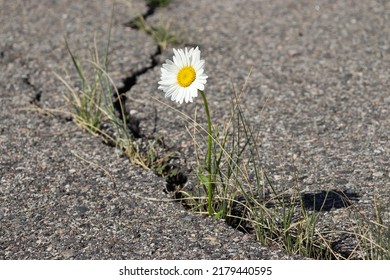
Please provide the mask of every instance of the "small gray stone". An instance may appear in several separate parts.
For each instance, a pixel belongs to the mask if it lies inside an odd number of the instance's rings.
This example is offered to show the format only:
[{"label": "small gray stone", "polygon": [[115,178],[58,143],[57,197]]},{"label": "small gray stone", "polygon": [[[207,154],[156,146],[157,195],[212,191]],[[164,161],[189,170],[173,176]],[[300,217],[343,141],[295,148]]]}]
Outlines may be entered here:
[{"label": "small gray stone", "polygon": [[373,173],[373,177],[379,178],[383,177],[384,173],[379,171]]},{"label": "small gray stone", "polygon": [[186,216],[182,219],[187,222],[192,222],[193,218],[190,216]]}]

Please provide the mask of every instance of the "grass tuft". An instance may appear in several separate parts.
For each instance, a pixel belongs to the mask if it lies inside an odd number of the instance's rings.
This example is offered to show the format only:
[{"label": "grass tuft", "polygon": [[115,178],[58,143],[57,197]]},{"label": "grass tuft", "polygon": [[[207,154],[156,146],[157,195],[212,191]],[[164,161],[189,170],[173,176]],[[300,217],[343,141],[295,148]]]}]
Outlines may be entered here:
[{"label": "grass tuft", "polygon": [[[126,118],[122,118],[125,114],[124,104],[120,103],[122,99],[118,91],[108,73],[108,47],[104,52],[103,60],[101,59],[95,39],[94,47],[89,53],[88,58],[82,59],[72,51],[67,41],[66,46],[73,63],[73,65],[78,77],[78,81],[72,83],[80,86],[73,86],[58,74],[55,74],[60,81],[65,85],[68,90],[63,96],[68,106],[69,112],[76,124],[90,133],[97,136],[102,137],[105,142],[114,146],[130,158],[132,162],[147,168],[146,160],[140,153],[139,146],[127,126]],[[120,107],[120,113],[115,109],[114,104],[119,99]]]},{"label": "grass tuft", "polygon": [[[128,116],[123,102],[124,98],[119,93],[117,88],[108,73],[109,62],[108,55],[109,42],[103,51],[99,51],[96,41],[94,39],[94,46],[89,52],[87,57],[82,58],[73,51],[66,40],[65,44],[72,61],[77,80],[69,81],[65,80],[61,75],[55,73],[56,77],[64,84],[67,89],[63,96],[68,108],[68,113],[77,125],[91,134],[102,138],[105,143],[115,147],[123,153],[133,163],[147,169],[153,169],[158,175],[170,178],[178,174],[178,168],[170,164],[172,153],[163,151],[158,146],[159,139],[145,139],[137,140],[129,128],[128,123],[130,116]],[[103,57],[99,54],[103,52]]]},{"label": "grass tuft", "polygon": [[136,28],[143,31],[151,36],[163,52],[169,46],[173,46],[182,44],[183,40],[179,32],[173,30],[169,22],[162,23],[161,21],[159,25],[155,26],[148,24],[142,15],[139,15],[132,23]]}]

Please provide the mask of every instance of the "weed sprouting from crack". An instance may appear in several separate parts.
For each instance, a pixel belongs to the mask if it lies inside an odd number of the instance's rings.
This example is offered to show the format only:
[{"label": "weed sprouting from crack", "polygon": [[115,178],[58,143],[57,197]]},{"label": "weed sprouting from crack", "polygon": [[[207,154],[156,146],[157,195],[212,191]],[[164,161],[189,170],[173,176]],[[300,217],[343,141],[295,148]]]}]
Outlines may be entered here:
[{"label": "weed sprouting from crack", "polygon": [[[160,145],[158,139],[149,139],[140,132],[138,124],[135,128],[130,126],[133,119],[125,109],[124,102],[126,102],[125,93],[133,87],[139,75],[152,69],[152,66],[146,67],[128,79],[134,83],[127,82],[124,87],[117,89],[107,72],[106,57],[101,61],[96,45],[89,59],[82,60],[72,52],[68,44],[66,43],[70,55],[79,78],[80,89],[73,87],[58,74],[56,75],[68,89],[69,93],[64,96],[69,107],[71,116],[77,125],[81,127],[91,134],[101,137],[106,144],[115,147],[120,150],[129,158],[131,162],[144,168],[154,170],[155,173],[166,178],[167,184],[176,186],[186,183],[186,176],[182,173],[178,167],[171,163],[173,155],[156,146]],[[92,67],[90,71],[85,71],[85,65]],[[152,58],[155,60],[152,65],[157,63],[156,58]],[[87,75],[92,72],[91,76]]]},{"label": "weed sprouting from crack", "polygon": [[137,19],[138,21],[140,16],[141,17],[145,20],[149,17],[153,15],[159,7],[160,8],[167,6],[171,1],[172,0],[145,0],[147,8],[146,12],[140,15],[134,19],[125,24],[125,26],[126,26],[136,29],[139,27],[137,23]]},{"label": "weed sprouting from crack", "polygon": [[[140,128],[140,121],[129,113],[125,105],[127,101],[127,95],[137,83],[139,77],[151,70],[159,64],[159,57],[162,51],[161,45],[156,46],[156,50],[150,57],[151,64],[135,72],[130,76],[122,79],[123,87],[117,88],[108,73],[108,52],[110,41],[111,26],[107,44],[102,58],[94,40],[94,49],[91,49],[89,58],[82,59],[72,52],[66,40],[65,44],[79,78],[78,87],[74,87],[57,73],[57,78],[65,85],[69,93],[63,95],[69,107],[70,115],[69,119],[73,120],[76,124],[92,134],[101,137],[106,144],[123,151],[130,161],[147,169],[152,169],[156,174],[165,178],[167,182],[167,190],[172,191],[186,183],[187,178],[177,165],[171,162],[175,159],[162,148],[156,148],[160,142],[155,139],[151,139],[144,135]],[[150,14],[157,8],[155,1],[151,1],[148,5]]]},{"label": "weed sprouting from crack", "polygon": [[151,36],[157,44],[160,50],[160,52],[166,49],[170,45],[179,45],[183,43],[182,36],[177,31],[173,31],[171,27],[169,22],[162,23],[161,21],[159,25],[155,26],[150,25],[147,21],[147,18],[153,15],[158,8],[165,7],[172,1],[168,0],[145,0],[148,8],[144,14],[139,14],[138,16],[127,23],[123,24],[126,26],[136,30],[140,30]]}]

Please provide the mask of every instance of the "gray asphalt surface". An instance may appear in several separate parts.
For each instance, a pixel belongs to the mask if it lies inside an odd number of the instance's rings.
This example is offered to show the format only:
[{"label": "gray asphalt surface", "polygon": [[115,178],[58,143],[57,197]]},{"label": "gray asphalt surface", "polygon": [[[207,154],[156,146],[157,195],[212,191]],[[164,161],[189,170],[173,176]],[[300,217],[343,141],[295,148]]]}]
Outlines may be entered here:
[{"label": "gray asphalt surface", "polygon": [[[176,203],[157,201],[169,197],[163,192],[165,181],[153,173],[132,165],[111,147],[82,131],[64,117],[53,117],[29,109],[34,101],[42,108],[64,108],[61,93],[67,89],[54,77],[53,71],[75,77],[64,42],[66,36],[72,47],[84,50],[91,47],[95,33],[99,45],[104,43],[111,15],[112,1],[0,1],[0,259],[292,259],[300,256],[289,256],[279,249],[261,247],[251,235],[240,233],[224,223],[189,212]],[[330,189],[346,191],[367,216],[373,215],[373,198],[375,192],[384,206],[384,218],[389,222],[389,152],[389,84],[390,48],[389,27],[390,5],[389,1],[229,0],[206,1],[174,0],[168,7],[157,10],[147,21],[154,23],[168,19],[174,28],[181,31],[187,45],[198,45],[206,62],[206,73],[210,77],[206,89],[213,119],[223,122],[232,96],[231,83],[240,88],[251,70],[249,81],[242,103],[253,128],[260,133],[259,144],[263,164],[278,189],[293,187],[296,173],[302,194],[316,194]],[[183,163],[190,170],[194,163],[191,137],[185,129],[187,123],[174,112],[151,98],[156,97],[191,115],[197,106],[199,121],[203,121],[201,99],[190,105],[170,104],[156,88],[161,69],[157,66],[138,78],[137,83],[128,94],[127,109],[141,121],[140,126],[145,135],[153,135],[156,131],[165,138],[168,145],[184,155]],[[146,11],[143,1],[134,1],[131,9],[122,2],[115,5],[112,35],[111,74],[120,88],[121,80],[152,64],[151,55],[156,52],[156,45],[148,35],[125,26],[137,13]],[[327,212],[336,225],[349,213],[342,207],[334,207]],[[173,55],[169,48],[158,57],[161,62]]]}]

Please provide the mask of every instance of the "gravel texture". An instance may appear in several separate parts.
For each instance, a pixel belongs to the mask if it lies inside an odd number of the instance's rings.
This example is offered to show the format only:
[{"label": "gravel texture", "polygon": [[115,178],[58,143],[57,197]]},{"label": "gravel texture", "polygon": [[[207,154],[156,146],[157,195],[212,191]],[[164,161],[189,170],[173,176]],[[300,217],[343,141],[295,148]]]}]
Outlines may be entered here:
[{"label": "gravel texture", "polygon": [[[64,108],[61,93],[66,90],[53,74],[53,70],[67,78],[76,77],[63,41],[66,36],[72,48],[87,52],[96,36],[98,45],[104,44],[111,16],[112,1],[94,1],[12,1],[0,0],[0,259],[295,259],[301,256],[289,256],[278,249],[261,247],[251,235],[241,233],[227,226],[224,222],[194,214],[174,202],[166,202],[165,181],[151,172],[132,165],[113,148],[82,131],[62,115],[54,117],[31,109],[34,103],[43,108]],[[169,6],[155,11],[147,20],[155,25],[161,20],[169,20],[174,28],[181,31],[187,46],[200,46],[209,78],[206,90],[213,118],[218,124],[226,120],[232,94],[231,84],[240,89],[247,77],[251,73],[242,101],[243,108],[254,130],[259,131],[258,145],[265,170],[269,173],[277,189],[283,190],[295,186],[294,179],[298,174],[298,188],[309,203],[330,189],[344,191],[363,214],[372,217],[374,194],[382,201],[384,220],[388,225],[390,199],[389,140],[390,100],[389,93],[390,43],[388,21],[390,17],[390,7],[388,1],[382,1],[236,0],[173,0]],[[192,140],[186,129],[187,123],[177,112],[157,102],[154,97],[192,116],[198,107],[198,121],[204,122],[200,97],[194,104],[180,106],[163,99],[163,92],[156,90],[160,72],[157,66],[138,77],[128,96],[127,108],[138,121],[145,136],[162,136],[169,147],[182,155],[180,163],[188,171],[189,181],[194,166]],[[120,88],[122,81],[152,64],[157,48],[150,36],[125,26],[137,13],[147,11],[143,1],[133,1],[130,9],[123,1],[115,5],[112,32],[110,73]],[[351,226],[342,222],[348,214],[348,210],[333,199],[324,214],[326,220],[346,229]],[[162,61],[173,56],[170,48],[155,58]]]}]

